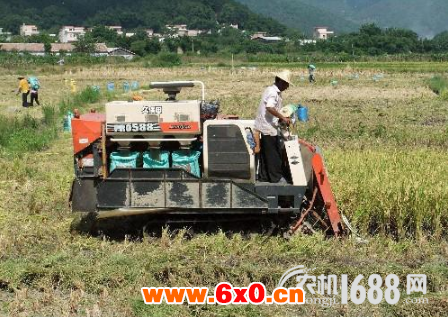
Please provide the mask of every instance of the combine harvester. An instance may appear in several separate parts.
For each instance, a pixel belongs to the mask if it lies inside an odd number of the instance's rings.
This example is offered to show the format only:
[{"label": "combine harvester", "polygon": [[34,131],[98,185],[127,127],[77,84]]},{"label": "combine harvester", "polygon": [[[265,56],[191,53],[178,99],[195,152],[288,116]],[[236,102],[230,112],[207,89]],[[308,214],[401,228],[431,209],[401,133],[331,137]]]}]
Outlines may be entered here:
[{"label": "combine harvester", "polygon": [[[240,120],[232,116],[216,118],[218,108],[206,103],[204,83],[196,81],[152,82],[150,87],[163,90],[169,97],[164,101],[116,101],[105,104],[106,114],[91,113],[83,115],[77,114],[72,120],[75,178],[72,185],[70,201],[72,210],[77,216],[72,224],[72,230],[95,234],[99,223],[106,218],[130,219],[144,215],[160,227],[174,223],[190,224],[232,222],[236,226],[244,222],[256,224],[260,221],[265,221],[284,234],[291,235],[299,230],[307,232],[322,230],[328,235],[341,236],[344,231],[340,216],[328,179],[321,155],[317,153],[316,148],[288,132],[284,140],[285,150],[285,164],[290,168],[291,184],[271,184],[257,181],[256,157],[250,145],[253,140],[253,120]],[[202,100],[175,100],[182,88],[193,87],[200,85],[202,89]]]}]

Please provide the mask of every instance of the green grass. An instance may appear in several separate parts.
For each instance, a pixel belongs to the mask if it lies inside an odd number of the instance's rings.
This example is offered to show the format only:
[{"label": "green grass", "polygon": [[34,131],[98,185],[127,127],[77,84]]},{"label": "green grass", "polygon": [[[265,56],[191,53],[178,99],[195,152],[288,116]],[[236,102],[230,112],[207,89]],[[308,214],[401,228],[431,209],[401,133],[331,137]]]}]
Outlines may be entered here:
[{"label": "green grass", "polygon": [[437,94],[444,100],[448,100],[448,90],[447,92],[448,84],[448,80],[446,77],[442,76],[433,76],[428,82],[429,88]]},{"label": "green grass", "polygon": [[12,117],[0,116],[0,147],[11,153],[20,154],[27,152],[41,151],[48,148],[51,143],[62,129],[62,118],[69,110],[73,111],[76,108],[81,109],[87,105],[95,103],[100,100],[100,93],[94,90],[90,87],[88,87],[70,98],[61,101],[58,108],[51,106],[42,106],[42,118],[36,118],[27,113],[22,117]]},{"label": "green grass", "polygon": [[100,91],[95,90],[90,86],[88,86],[80,92],[73,97],[73,103],[76,104],[84,105],[90,103],[95,103],[99,101],[101,96]]},{"label": "green grass", "polygon": [[32,151],[39,151],[45,149],[50,142],[54,139],[57,133],[53,122],[48,125],[48,117],[44,121],[35,118],[29,115],[26,115],[22,118],[18,118],[0,117],[0,147],[15,153],[20,153]]},{"label": "green grass", "polygon": [[162,53],[152,58],[150,64],[147,66],[156,67],[169,67],[180,66],[182,63],[182,61],[178,54],[172,53]]}]

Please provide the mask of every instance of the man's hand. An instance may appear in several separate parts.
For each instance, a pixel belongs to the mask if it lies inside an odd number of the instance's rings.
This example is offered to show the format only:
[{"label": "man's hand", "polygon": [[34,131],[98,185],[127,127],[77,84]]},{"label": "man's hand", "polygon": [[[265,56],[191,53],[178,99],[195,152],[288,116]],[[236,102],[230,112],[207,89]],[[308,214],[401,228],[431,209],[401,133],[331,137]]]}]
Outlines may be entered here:
[{"label": "man's hand", "polygon": [[284,122],[288,125],[292,124],[291,123],[291,119],[283,116],[283,115],[274,108],[273,107],[270,107],[266,108],[267,111],[276,117],[280,120]]},{"label": "man's hand", "polygon": [[286,117],[283,117],[279,120],[282,120],[285,124],[289,126],[291,123],[291,119]]}]

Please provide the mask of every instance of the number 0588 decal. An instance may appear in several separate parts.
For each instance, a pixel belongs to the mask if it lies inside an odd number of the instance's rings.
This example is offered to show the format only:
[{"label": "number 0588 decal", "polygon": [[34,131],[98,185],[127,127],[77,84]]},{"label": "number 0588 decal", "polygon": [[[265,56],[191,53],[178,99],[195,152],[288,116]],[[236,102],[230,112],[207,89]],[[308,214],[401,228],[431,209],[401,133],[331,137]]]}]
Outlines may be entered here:
[{"label": "number 0588 decal", "polygon": [[107,127],[107,131],[110,132],[123,132],[127,133],[132,132],[146,132],[161,131],[160,127],[158,123],[128,123],[124,124],[108,124]]}]

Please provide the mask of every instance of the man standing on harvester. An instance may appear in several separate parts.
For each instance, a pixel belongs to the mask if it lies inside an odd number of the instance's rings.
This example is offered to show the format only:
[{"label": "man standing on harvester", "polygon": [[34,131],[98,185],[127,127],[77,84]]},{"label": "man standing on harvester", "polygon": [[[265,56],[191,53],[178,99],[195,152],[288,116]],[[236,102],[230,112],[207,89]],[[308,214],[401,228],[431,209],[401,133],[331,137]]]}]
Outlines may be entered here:
[{"label": "man standing on harvester", "polygon": [[287,183],[283,174],[283,167],[282,152],[280,140],[278,133],[278,125],[279,121],[283,121],[286,125],[290,125],[290,119],[284,116],[279,112],[282,107],[282,99],[281,92],[287,89],[291,83],[291,72],[286,70],[275,75],[275,83],[264,90],[260,103],[255,121],[255,130],[260,132],[261,136],[260,166],[259,169],[259,181],[263,182],[278,183]]}]

